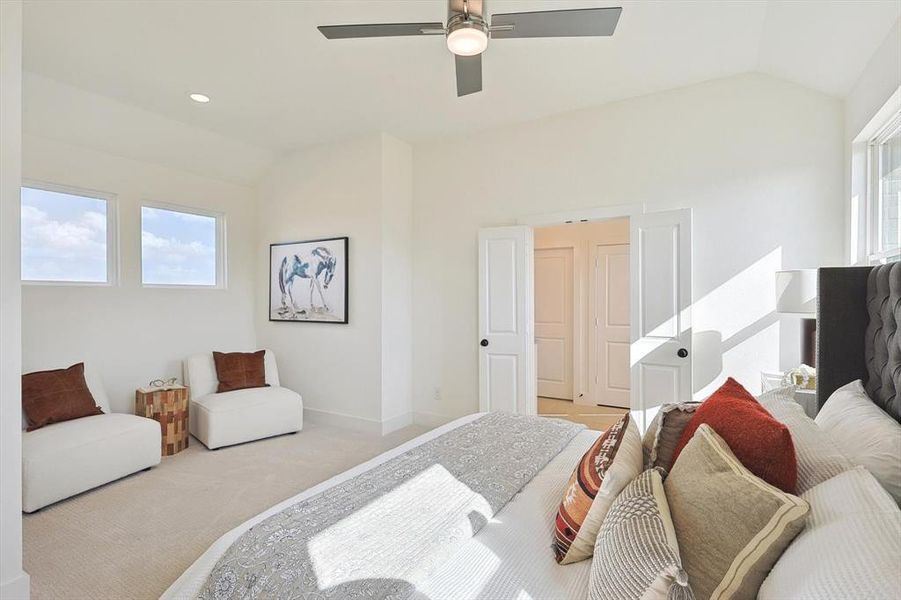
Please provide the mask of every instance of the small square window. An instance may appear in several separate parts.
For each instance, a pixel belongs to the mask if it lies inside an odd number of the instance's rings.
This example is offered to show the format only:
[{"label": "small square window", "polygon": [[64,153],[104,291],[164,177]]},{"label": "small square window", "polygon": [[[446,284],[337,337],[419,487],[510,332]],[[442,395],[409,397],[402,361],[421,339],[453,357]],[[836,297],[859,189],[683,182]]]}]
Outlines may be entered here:
[{"label": "small square window", "polygon": [[142,209],[141,245],[142,249],[142,283],[148,286],[193,286],[214,287],[223,286],[222,216],[144,205]]},{"label": "small square window", "polygon": [[110,198],[104,198],[97,194],[84,193],[55,186],[39,187],[30,186],[21,188],[21,279],[26,282],[93,284],[111,284],[114,279],[115,249],[114,205]]}]

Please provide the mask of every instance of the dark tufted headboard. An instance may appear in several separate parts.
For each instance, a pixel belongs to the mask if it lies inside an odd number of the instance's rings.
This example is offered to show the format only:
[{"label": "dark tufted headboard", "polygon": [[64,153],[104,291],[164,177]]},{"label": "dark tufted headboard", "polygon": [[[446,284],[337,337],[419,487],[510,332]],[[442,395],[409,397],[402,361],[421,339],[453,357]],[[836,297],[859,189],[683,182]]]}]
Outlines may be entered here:
[{"label": "dark tufted headboard", "polygon": [[895,262],[871,267],[820,268],[818,272],[817,372],[818,376],[817,400],[820,408],[836,389],[856,379],[861,379],[870,398],[891,416],[901,423],[901,334],[898,329],[901,318],[901,263]]}]

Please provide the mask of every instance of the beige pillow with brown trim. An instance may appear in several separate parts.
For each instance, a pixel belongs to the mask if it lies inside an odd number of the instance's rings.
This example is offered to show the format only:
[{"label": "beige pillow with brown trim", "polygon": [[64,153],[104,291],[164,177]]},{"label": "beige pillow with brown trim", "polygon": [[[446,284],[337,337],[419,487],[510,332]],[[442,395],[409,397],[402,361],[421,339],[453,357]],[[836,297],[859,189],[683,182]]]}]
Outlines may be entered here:
[{"label": "beige pillow with brown trim", "polygon": [[739,462],[723,439],[708,425],[702,424],[679,456],[664,484],[684,568],[697,598],[755,600],[759,588],[769,571],[795,536],[803,529],[809,506],[805,500],[781,491],[754,475]]}]

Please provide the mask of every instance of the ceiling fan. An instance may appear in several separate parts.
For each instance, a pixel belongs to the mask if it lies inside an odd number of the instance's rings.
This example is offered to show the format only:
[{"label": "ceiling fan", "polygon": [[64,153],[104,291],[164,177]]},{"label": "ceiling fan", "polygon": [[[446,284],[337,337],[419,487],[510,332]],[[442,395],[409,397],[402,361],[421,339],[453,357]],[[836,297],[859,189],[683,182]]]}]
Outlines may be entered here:
[{"label": "ceiling fan", "polygon": [[446,26],[440,22],[367,24],[319,26],[319,30],[326,38],[333,39],[433,35],[445,35],[448,48],[455,56],[457,92],[458,97],[482,91],[482,76],[481,55],[487,48],[490,39],[592,36],[609,36],[613,34],[622,11],[622,7],[594,8],[499,14],[492,15],[490,23],[485,13],[486,0],[448,0],[448,17]]}]

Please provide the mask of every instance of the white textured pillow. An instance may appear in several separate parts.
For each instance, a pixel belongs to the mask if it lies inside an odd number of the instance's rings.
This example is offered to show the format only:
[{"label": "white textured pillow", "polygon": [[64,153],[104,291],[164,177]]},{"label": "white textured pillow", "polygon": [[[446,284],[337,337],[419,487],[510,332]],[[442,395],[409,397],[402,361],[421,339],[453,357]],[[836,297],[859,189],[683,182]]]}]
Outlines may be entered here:
[{"label": "white textured pillow", "polygon": [[861,383],[858,379],[838,389],[829,398],[815,419],[818,426],[829,434],[845,455],[855,463],[865,467],[894,498],[896,502],[901,503],[901,425],[879,408],[867,395]]},{"label": "white textured pillow", "polygon": [[802,494],[813,487],[855,466],[849,458],[844,455],[828,433],[824,431],[805,412],[801,405],[794,401],[794,386],[787,386],[763,393],[757,398],[760,404],[776,419],[788,427],[792,437],[795,450],[798,472],[797,493]]},{"label": "white textured pillow", "polygon": [[764,581],[758,593],[758,600],[860,600],[901,598],[901,510],[870,473],[862,467],[857,467],[816,486],[801,496],[810,506],[806,527],[787,548]]}]

